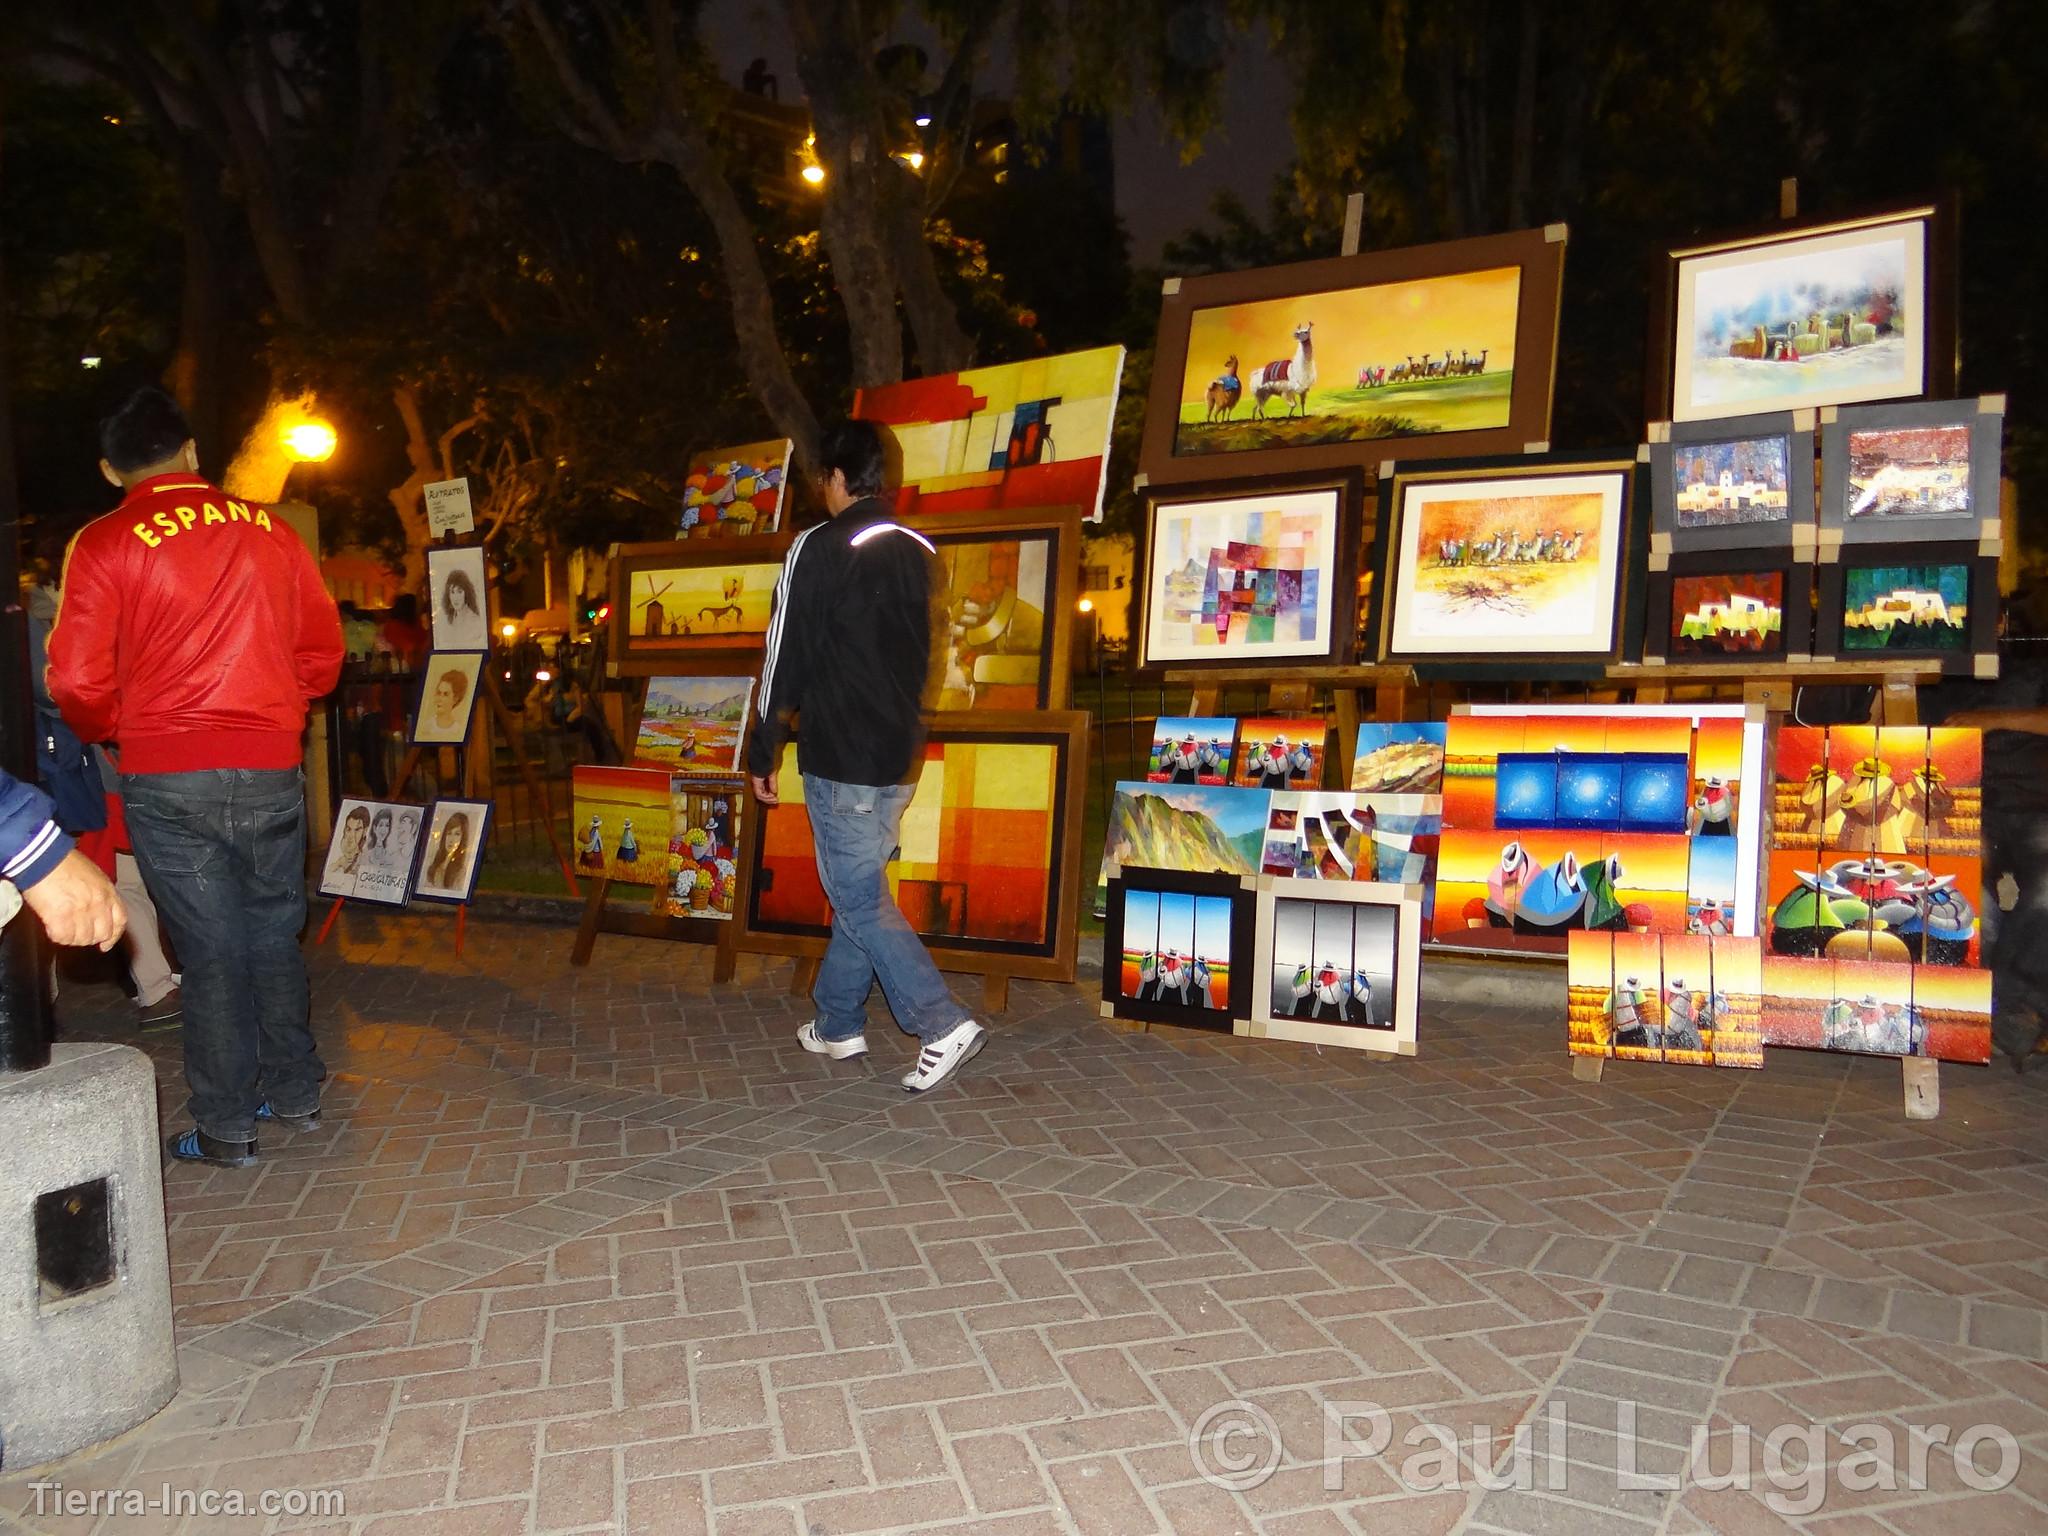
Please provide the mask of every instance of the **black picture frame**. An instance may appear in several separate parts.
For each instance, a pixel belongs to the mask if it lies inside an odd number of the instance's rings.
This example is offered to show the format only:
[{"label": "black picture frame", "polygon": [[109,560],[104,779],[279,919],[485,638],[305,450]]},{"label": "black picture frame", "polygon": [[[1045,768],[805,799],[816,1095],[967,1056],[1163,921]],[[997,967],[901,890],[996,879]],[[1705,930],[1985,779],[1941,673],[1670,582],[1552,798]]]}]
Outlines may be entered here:
[{"label": "black picture frame", "polygon": [[[1883,544],[1843,546],[1839,560],[1820,566],[1814,661],[1940,662],[1944,675],[1996,678],[1998,670],[1998,558],[1973,540],[1922,544]],[[1966,646],[1959,650],[1905,647],[1850,651],[1844,645],[1846,592],[1849,572],[1861,568],[1963,564],[1970,571]]]},{"label": "black picture frame", "polygon": [[[1645,612],[1640,649],[1641,663],[1654,666],[1717,668],[1773,668],[1810,662],[1812,654],[1814,577],[1815,565],[1810,553],[1785,546],[1777,548],[1723,549],[1670,554],[1666,567],[1647,572]],[[1775,652],[1683,653],[1675,651],[1672,627],[1676,578],[1770,573],[1782,574],[1780,645]]]},{"label": "black picture frame", "polygon": [[[410,886],[412,899],[452,905],[463,905],[472,901],[479,878],[494,809],[493,802],[462,797],[440,797],[430,803],[416,852]],[[468,863],[468,879],[460,893],[426,888],[426,875],[430,860],[431,835],[443,806],[479,812],[471,831],[473,854]]]},{"label": "black picture frame", "polygon": [[[1168,1023],[1232,1034],[1235,1022],[1251,1018],[1255,962],[1258,877],[1192,872],[1129,865],[1107,882],[1100,1009],[1102,1016],[1151,1023]],[[1228,1008],[1198,1007],[1172,1002],[1122,997],[1121,978],[1127,898],[1134,892],[1225,898],[1230,901],[1231,966]]]}]

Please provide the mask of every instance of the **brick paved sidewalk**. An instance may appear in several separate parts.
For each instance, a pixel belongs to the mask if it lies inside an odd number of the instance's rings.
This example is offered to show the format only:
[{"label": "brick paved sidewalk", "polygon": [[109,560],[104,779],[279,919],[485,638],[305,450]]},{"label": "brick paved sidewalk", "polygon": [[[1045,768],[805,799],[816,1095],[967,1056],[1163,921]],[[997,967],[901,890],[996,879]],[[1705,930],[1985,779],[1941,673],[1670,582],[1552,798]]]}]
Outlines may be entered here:
[{"label": "brick paved sidewalk", "polygon": [[[1942,1120],[1907,1124],[1895,1064],[1778,1052],[1762,1074],[1637,1067],[1590,1087],[1571,1079],[1554,1005],[1425,1004],[1422,1056],[1410,1061],[1104,1024],[1077,990],[1027,985],[965,1080],[922,1100],[895,1087],[910,1046],[878,1019],[870,1062],[835,1064],[796,1051],[787,966],[743,962],[739,987],[711,990],[702,953],[607,937],[588,971],[568,968],[566,932],[480,921],[458,960],[439,921],[351,913],[315,962],[316,1018],[334,1077],[321,1133],[265,1138],[262,1169],[166,1174],[184,1391],[142,1431],[50,1473],[73,1498],[99,1490],[339,1490],[346,1514],[267,1519],[60,1516],[20,1477],[0,1480],[0,1525],[35,1531],[462,1533],[1201,1532],[1728,1532],[1995,1536],[2048,1529],[2048,1191],[2041,1132],[2048,1084],[1994,1070],[1944,1069]],[[132,1014],[111,987],[82,987],[59,1005],[67,1034],[125,1039]],[[1705,1474],[1677,1493],[1625,1484],[1616,1430],[1632,1421],[1634,1466],[1652,1475],[1683,1468],[1696,1424],[1710,1430]],[[1329,1404],[1373,1404],[1350,1430],[1389,1449],[1325,1464]],[[1981,1424],[2008,1435],[2018,1469],[1999,1478],[1995,1436],[1961,1469],[1944,1445]],[[173,1126],[183,1099],[174,1040],[151,1043]],[[1273,1472],[1239,1493],[1203,1480],[1201,1464],[1259,1472],[1271,1447]],[[1715,1488],[1748,1450],[1754,1488]]]}]

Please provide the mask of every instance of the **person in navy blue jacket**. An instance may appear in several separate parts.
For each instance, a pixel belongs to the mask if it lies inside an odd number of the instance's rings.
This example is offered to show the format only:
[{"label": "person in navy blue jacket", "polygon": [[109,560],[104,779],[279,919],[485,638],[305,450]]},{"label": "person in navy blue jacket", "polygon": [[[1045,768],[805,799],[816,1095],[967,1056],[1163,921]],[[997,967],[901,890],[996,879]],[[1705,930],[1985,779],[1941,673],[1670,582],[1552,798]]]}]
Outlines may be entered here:
[{"label": "person in navy blue jacket", "polygon": [[[107,951],[121,938],[126,926],[125,911],[112,885],[94,863],[78,852],[53,819],[51,802],[41,791],[0,770],[0,877],[41,920],[52,941],[66,945],[93,945]],[[5,887],[0,887],[0,926],[19,908]]]}]

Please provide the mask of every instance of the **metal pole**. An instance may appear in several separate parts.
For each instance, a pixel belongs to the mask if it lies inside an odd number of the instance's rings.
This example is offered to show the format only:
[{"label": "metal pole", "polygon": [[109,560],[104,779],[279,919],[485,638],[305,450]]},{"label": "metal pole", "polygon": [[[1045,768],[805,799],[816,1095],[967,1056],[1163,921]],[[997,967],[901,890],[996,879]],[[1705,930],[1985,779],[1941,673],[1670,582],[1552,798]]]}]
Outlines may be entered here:
[{"label": "metal pole", "polygon": [[[0,766],[22,782],[34,782],[34,719],[29,675],[27,618],[20,585],[18,486],[12,434],[4,331],[0,331]],[[41,927],[32,917],[19,915],[0,932],[0,1073],[27,1071],[47,1065],[50,1058],[51,1009]],[[0,317],[4,317],[5,272],[0,270]],[[4,122],[4,102],[0,102],[0,122]]]}]

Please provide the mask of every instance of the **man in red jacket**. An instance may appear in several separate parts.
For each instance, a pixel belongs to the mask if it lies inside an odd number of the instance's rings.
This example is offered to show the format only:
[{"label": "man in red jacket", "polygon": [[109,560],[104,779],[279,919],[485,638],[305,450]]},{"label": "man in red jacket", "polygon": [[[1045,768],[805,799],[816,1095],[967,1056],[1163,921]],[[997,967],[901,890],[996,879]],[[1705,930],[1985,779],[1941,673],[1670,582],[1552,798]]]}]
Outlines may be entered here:
[{"label": "man in red jacket", "polygon": [[192,434],[177,405],[157,389],[142,389],[100,424],[101,472],[127,493],[118,509],[81,530],[68,558],[57,622],[48,642],[50,694],[80,739],[117,746],[129,829],[147,883],[170,930],[183,967],[185,1067],[195,1128],[167,1140],[173,1158],[237,1168],[255,1163],[258,1119],[303,1131],[317,1126],[322,1065],[310,1029],[307,973],[297,939],[304,922],[306,835],[301,742],[308,702],[332,690],[344,653],[338,613],[299,537],[265,508],[231,498],[199,476]]}]

